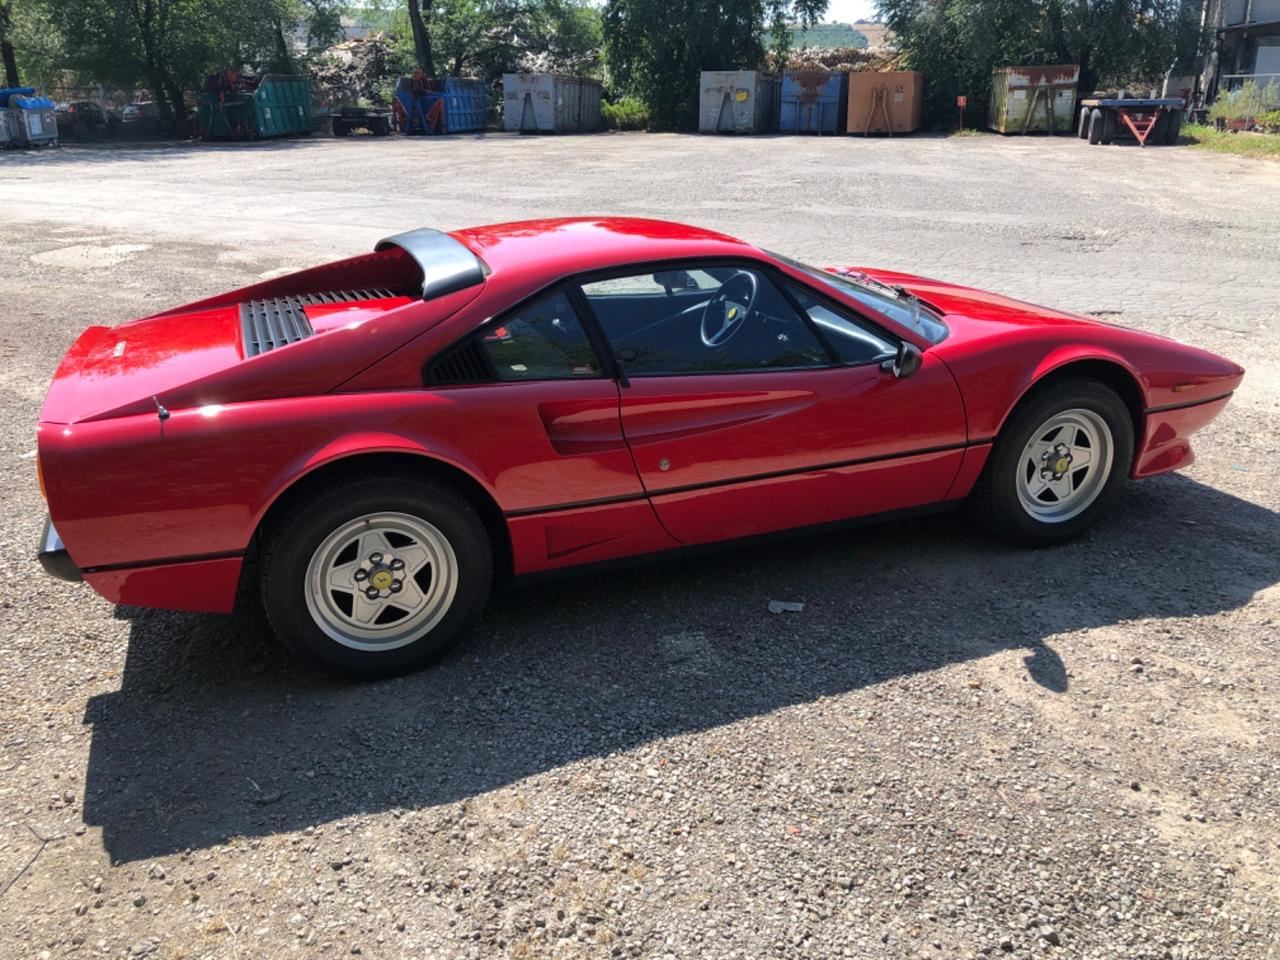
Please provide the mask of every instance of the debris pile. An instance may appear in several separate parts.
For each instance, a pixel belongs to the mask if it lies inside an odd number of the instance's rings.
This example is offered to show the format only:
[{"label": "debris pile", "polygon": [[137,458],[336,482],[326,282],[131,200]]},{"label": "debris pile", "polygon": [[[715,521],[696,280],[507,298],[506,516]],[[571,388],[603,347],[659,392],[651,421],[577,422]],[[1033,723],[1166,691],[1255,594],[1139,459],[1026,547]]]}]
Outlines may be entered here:
[{"label": "debris pile", "polygon": [[874,72],[893,71],[905,69],[904,56],[901,52],[885,48],[867,49],[847,46],[826,48],[804,47],[791,50],[785,63],[778,65],[772,58],[768,68],[773,72],[780,70],[817,70],[857,72]]},{"label": "debris pile", "polygon": [[390,68],[391,46],[384,34],[374,33],[365,38],[345,40],[327,49],[317,58],[310,71],[314,96],[318,102],[335,105],[385,104],[386,77]]}]

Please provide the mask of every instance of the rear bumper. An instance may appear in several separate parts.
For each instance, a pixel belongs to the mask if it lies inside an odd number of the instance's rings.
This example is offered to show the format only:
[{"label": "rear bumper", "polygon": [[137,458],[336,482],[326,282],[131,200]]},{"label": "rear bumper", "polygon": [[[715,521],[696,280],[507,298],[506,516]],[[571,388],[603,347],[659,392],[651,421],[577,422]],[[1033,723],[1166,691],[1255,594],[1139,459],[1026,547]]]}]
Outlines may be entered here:
[{"label": "rear bumper", "polygon": [[56,578],[77,583],[83,579],[81,571],[70,556],[52,523],[50,518],[46,516],[37,557],[45,572]]}]

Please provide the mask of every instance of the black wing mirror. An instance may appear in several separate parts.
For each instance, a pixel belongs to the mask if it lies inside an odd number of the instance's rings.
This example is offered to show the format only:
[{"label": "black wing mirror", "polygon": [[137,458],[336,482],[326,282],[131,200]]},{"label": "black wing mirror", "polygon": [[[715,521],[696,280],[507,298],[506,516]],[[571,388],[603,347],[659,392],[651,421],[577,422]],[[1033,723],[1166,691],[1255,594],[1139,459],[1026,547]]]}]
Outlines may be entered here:
[{"label": "black wing mirror", "polygon": [[923,362],[923,355],[920,349],[913,344],[904,340],[900,342],[898,352],[894,357],[884,360],[880,366],[883,371],[892,373],[895,378],[901,379],[909,377],[916,373],[920,368]]}]

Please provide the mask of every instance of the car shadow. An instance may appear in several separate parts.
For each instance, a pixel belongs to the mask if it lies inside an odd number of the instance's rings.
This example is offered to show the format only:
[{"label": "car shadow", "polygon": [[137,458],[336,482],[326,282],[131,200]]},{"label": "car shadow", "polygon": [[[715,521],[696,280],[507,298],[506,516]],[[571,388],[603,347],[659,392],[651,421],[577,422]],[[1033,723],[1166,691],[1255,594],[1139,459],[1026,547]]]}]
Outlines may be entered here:
[{"label": "car shadow", "polygon": [[[727,551],[713,555],[514,589],[494,602],[474,637],[426,672],[379,683],[351,684],[325,678],[275,649],[254,606],[228,618],[121,609],[132,629],[120,690],[92,698],[84,720],[93,727],[84,803],[85,823],[99,826],[112,861],[130,861],[397,808],[416,809],[465,799],[583,758],[596,757],[1011,649],[1025,651],[1024,667],[1046,697],[1070,696],[1070,668],[1049,641],[1066,632],[1134,619],[1208,615],[1238,607],[1280,579],[1280,515],[1180,476],[1130,485],[1111,518],[1084,539],[1056,549],[1016,550],[984,535],[959,513]],[[799,613],[769,614],[772,599],[805,602]]]}]

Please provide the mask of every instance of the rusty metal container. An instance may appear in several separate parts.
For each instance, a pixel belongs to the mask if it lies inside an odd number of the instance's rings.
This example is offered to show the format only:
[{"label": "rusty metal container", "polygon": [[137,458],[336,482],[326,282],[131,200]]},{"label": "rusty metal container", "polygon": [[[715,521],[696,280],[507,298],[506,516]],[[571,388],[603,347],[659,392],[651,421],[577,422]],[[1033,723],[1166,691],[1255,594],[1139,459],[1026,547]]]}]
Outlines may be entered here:
[{"label": "rusty metal container", "polygon": [[1079,69],[1078,65],[1037,65],[999,68],[993,71],[988,126],[1001,133],[1022,133],[1033,132],[1074,133],[1075,108]]},{"label": "rusty metal container", "polygon": [[779,130],[784,133],[808,133],[815,134],[844,132],[847,110],[848,73],[819,70],[788,70],[782,76]]},{"label": "rusty metal container", "polygon": [[774,131],[778,126],[779,92],[779,78],[759,71],[702,71],[700,78],[699,132],[736,133],[756,133]]},{"label": "rusty metal container", "polygon": [[910,133],[921,126],[923,87],[923,75],[916,71],[896,71],[892,72],[854,72],[849,74],[847,125],[848,132],[860,134],[883,133],[895,134]]}]

